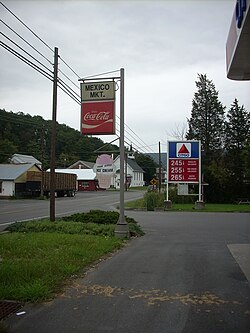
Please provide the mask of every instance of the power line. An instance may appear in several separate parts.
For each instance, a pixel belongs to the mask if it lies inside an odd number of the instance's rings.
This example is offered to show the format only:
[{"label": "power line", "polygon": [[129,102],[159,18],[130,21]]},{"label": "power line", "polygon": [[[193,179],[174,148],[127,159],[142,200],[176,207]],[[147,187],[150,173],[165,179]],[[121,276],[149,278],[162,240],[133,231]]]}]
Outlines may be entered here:
[{"label": "power line", "polygon": [[0,3],[9,13],[10,13],[23,25],[37,38],[49,49],[53,52],[55,51],[43,40],[30,28],[16,15],[5,5],[1,2]]},{"label": "power line", "polygon": [[[52,80],[51,75],[43,70],[39,67],[3,42],[1,42],[1,46],[3,47],[21,60],[39,72],[47,78]],[[58,78],[58,84],[60,89],[62,90],[77,103],[81,105],[80,99],[80,95],[77,93],[68,85],[62,80]],[[129,126],[125,124],[126,130],[125,130],[127,135],[132,137],[133,140],[127,137],[125,139],[131,140],[134,146],[140,148],[137,143],[141,144],[138,139],[143,143],[143,149],[149,147]],[[53,49],[41,38],[30,28],[16,15],[5,5],[1,1],[0,4],[10,13],[23,25],[37,38],[48,48],[53,52]],[[20,38],[28,45],[47,61],[52,65],[53,65],[51,61],[47,58],[39,51],[28,42],[20,35],[6,23],[1,20],[1,22]],[[42,66],[46,68],[51,74],[53,72],[29,53],[9,38],[6,35],[2,34],[17,47],[19,48]],[[121,70],[115,70],[113,71],[105,72],[85,77],[86,78],[93,78],[100,76],[118,72]],[[79,78],[81,77],[60,57],[60,60]],[[69,80],[74,86],[78,88],[78,87],[63,71],[59,70],[59,72]],[[128,132],[128,131],[132,131],[133,135]],[[137,142],[135,144],[134,140]]]},{"label": "power line", "polygon": [[25,50],[11,39],[3,33],[1,31],[0,34],[2,35],[17,47],[22,50],[25,54],[29,55],[32,59],[39,63],[39,64],[45,68],[52,74],[53,72],[46,66],[39,61],[28,52]]},{"label": "power line", "polygon": [[105,72],[89,76],[87,76],[81,79],[87,79],[96,77],[109,74],[113,73],[120,72],[120,70],[112,70],[114,71]]},{"label": "power line", "polygon": [[24,62],[37,71],[48,79],[52,81],[53,81],[53,76],[52,76],[48,73],[43,70],[43,69],[39,67],[35,64],[22,55],[6,44],[4,42],[0,41],[0,45],[8,51]]},{"label": "power line", "polygon": [[[125,126],[135,135],[130,134],[125,128],[125,133],[126,131],[127,135],[129,135],[141,146],[143,144],[142,148],[144,148],[148,147],[147,150],[150,150],[149,146],[132,130],[129,126],[125,124]],[[117,118],[119,119],[118,115]],[[139,139],[140,141],[137,140]],[[138,145],[137,146],[138,148]]]},{"label": "power line", "polygon": [[0,19],[1,24],[2,23],[10,30],[22,40],[28,45],[41,56],[52,65],[53,65],[53,63],[39,51],[31,44],[26,40],[19,34],[7,24],[7,23]]},{"label": "power line", "polygon": [[[3,24],[4,24],[14,33],[28,45],[40,55],[44,58],[52,65],[54,64],[39,51],[34,47],[26,40],[13,29],[6,23],[4,21],[0,20]],[[28,55],[42,66],[52,73],[52,72],[48,67],[43,64],[20,46],[16,43],[10,38],[3,33],[1,32],[2,35],[17,47],[21,49],[22,51]],[[72,83],[78,88],[78,87],[63,71],[59,70],[60,72],[64,76]],[[64,86],[64,90],[62,87],[61,89],[66,92],[66,91],[72,96],[68,89],[67,90]],[[66,83],[64,83],[61,79],[61,82],[59,82],[63,85],[66,85]],[[68,88],[72,91],[74,90],[67,85]],[[78,95],[80,97],[77,93],[74,92],[74,94]],[[75,97],[72,98],[75,99]],[[77,102],[78,104],[78,101]]]},{"label": "power line", "polygon": [[[124,135],[125,139],[129,141],[125,141],[127,145],[129,145],[133,144],[134,148],[140,152],[141,150],[141,148],[132,140],[128,136]],[[119,129],[117,129],[117,132],[120,133]],[[144,153],[146,153],[145,149],[143,152]]]},{"label": "power line", "polygon": [[80,95],[74,96],[77,94],[61,80],[59,78],[58,82],[58,85],[61,90],[62,90],[70,97],[76,102],[80,105],[81,105],[81,101],[76,97]]},{"label": "power line", "polygon": [[[10,13],[23,25],[37,38],[48,48],[53,52],[54,52],[52,48],[42,39],[31,29],[16,15],[5,5],[1,2],[1,5]],[[37,52],[43,57],[51,64],[53,63],[41,53],[29,43],[24,39],[13,29],[7,24],[3,21],[1,20],[2,23],[6,26],[14,33],[24,41]],[[80,78],[78,74],[61,58],[60,58],[63,63],[79,78]],[[70,81],[74,84],[66,74],[60,70],[59,71]]]}]

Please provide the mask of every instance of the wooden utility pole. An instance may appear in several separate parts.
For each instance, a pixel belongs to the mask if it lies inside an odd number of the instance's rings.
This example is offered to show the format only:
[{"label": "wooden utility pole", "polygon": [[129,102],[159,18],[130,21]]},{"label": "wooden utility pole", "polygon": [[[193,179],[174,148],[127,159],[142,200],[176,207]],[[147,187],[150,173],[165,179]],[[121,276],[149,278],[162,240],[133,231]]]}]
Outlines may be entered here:
[{"label": "wooden utility pole", "polygon": [[56,135],[56,125],[57,103],[57,92],[58,70],[58,49],[59,48],[55,47],[54,52],[54,66],[53,87],[53,102],[52,113],[51,134],[51,148],[50,169],[50,221],[55,221],[55,157]]}]

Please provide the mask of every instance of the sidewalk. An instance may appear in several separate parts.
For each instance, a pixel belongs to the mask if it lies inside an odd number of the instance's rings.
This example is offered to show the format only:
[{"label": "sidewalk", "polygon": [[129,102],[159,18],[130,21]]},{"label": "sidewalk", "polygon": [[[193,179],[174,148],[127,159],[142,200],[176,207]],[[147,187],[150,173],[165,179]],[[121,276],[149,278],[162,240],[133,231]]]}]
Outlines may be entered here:
[{"label": "sidewalk", "polygon": [[228,244],[250,244],[250,214],[232,214],[145,212],[129,212],[125,214],[134,217],[146,231],[146,236],[136,239],[132,239],[127,246],[89,270],[84,277],[74,280],[70,287],[52,301],[44,304],[24,306],[25,315],[20,316],[12,315],[6,322],[10,327],[10,333],[84,333],[114,332],[129,333],[167,333],[190,332],[212,333],[250,332],[250,285],[228,248]]}]

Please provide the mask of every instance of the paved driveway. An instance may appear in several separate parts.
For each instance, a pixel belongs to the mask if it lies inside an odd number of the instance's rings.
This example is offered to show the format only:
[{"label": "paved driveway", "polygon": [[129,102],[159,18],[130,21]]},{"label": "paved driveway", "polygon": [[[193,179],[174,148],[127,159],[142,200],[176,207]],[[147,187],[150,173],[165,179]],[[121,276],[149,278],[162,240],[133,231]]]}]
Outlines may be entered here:
[{"label": "paved driveway", "polygon": [[53,301],[46,304],[25,307],[26,314],[20,317],[12,316],[8,322],[11,326],[11,332],[36,333],[82,332],[91,333],[107,332],[128,333],[177,333],[182,332],[199,333],[250,333],[250,284],[237,260],[237,255],[242,258],[242,250],[246,256],[247,246],[239,250],[242,245],[250,244],[250,214],[219,213],[215,214],[198,212],[190,213],[156,212],[129,212],[125,213],[140,222],[146,232],[144,237],[131,240],[125,248],[90,269],[85,276],[74,281],[73,285]]}]

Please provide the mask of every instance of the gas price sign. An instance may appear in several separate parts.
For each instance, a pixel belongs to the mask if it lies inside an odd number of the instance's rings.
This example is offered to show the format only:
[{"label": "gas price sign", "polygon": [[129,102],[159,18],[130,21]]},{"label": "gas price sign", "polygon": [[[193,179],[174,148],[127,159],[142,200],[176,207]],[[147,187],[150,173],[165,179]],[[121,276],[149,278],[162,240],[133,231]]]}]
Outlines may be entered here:
[{"label": "gas price sign", "polygon": [[199,152],[200,150],[198,141],[192,141],[188,142],[169,142],[168,159],[168,183],[199,183],[200,165]]}]

